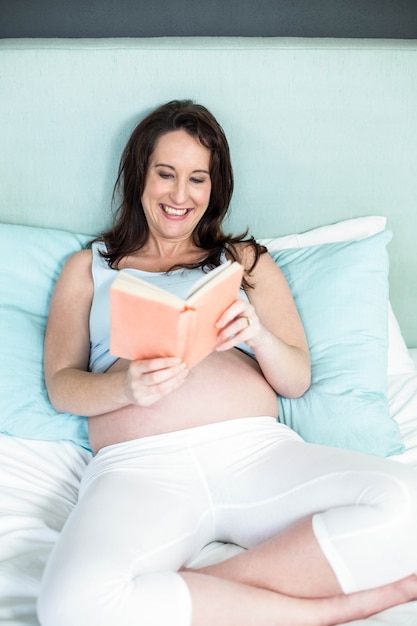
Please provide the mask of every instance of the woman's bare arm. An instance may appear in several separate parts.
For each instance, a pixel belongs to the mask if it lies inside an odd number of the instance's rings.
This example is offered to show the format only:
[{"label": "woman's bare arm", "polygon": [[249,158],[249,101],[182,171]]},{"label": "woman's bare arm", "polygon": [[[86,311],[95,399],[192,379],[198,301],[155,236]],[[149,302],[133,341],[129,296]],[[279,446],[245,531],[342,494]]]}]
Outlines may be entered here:
[{"label": "woman's bare arm", "polygon": [[[251,277],[254,287],[247,291],[249,305],[240,299],[218,320],[226,326],[218,338],[223,342],[220,348],[227,349],[243,341],[251,347],[266,379],[277,392],[287,397],[300,397],[311,385],[311,373],[309,352],[304,329],[289,287],[284,275],[267,252],[260,257]],[[247,323],[246,316],[251,320],[251,325]],[[234,327],[229,324],[233,320]]]},{"label": "woman's bare arm", "polygon": [[131,362],[127,368],[118,368],[102,374],[88,372],[90,346],[89,327],[89,317],[93,294],[93,281],[91,271],[91,252],[86,250],[74,254],[67,262],[58,280],[52,297],[45,339],[45,351],[44,364],[46,384],[51,402],[58,411],[69,412],[79,415],[90,416],[103,414],[131,404],[148,406],[180,385],[186,376],[185,367],[175,358],[155,359]]}]

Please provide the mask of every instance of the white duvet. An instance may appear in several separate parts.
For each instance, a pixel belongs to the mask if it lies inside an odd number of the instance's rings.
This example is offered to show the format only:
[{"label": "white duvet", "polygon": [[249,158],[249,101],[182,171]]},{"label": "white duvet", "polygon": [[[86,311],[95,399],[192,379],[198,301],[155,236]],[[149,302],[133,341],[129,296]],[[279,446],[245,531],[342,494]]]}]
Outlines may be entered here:
[{"label": "white duvet", "polygon": [[[42,572],[50,551],[67,517],[76,502],[79,480],[91,454],[68,442],[52,442],[31,441],[0,435],[0,623],[9,626],[38,625],[35,607]],[[388,376],[388,391],[391,414],[398,421],[406,447],[405,454],[392,458],[394,462],[402,462],[417,467],[417,370]],[[352,622],[351,624],[367,626],[417,626],[417,601],[388,610],[368,619]],[[230,554],[236,547],[220,544],[212,544],[206,548],[194,565],[221,559]]]}]

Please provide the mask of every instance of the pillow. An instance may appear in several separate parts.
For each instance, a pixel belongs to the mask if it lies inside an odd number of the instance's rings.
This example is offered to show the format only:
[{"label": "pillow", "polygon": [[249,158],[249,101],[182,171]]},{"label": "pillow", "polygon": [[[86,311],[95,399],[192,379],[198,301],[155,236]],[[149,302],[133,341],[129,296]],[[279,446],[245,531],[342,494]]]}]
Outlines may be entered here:
[{"label": "pillow", "polygon": [[[314,245],[338,242],[360,240],[383,231],[386,227],[386,218],[382,216],[367,216],[345,220],[313,229],[300,234],[293,234],[275,238],[261,239],[260,242],[267,246],[270,252],[290,248],[301,248]],[[416,370],[409,353],[397,321],[389,303],[388,318],[388,352],[387,375],[396,375]]]},{"label": "pillow", "polygon": [[416,371],[416,365],[413,360],[407,347],[398,322],[392,309],[391,304],[389,304],[388,317],[388,367],[387,372],[388,376],[399,375]]},{"label": "pillow", "polygon": [[341,221],[331,224],[315,228],[305,232],[278,237],[258,240],[268,247],[269,252],[283,249],[294,248],[301,248],[320,244],[359,240],[363,239],[383,231],[386,227],[386,217],[382,216],[364,216],[366,217],[353,218]]},{"label": "pillow", "polygon": [[[2,264],[0,286],[0,327],[3,340],[3,353],[0,365],[0,432],[24,438],[51,440],[69,440],[89,449],[86,419],[68,414],[57,413],[49,402],[43,378],[43,338],[52,290],[64,262],[71,253],[81,248],[92,237],[56,230],[6,224],[0,224],[0,240],[4,253],[3,258],[11,262]],[[316,229],[300,235],[272,239],[271,251],[282,244],[284,240],[295,245],[327,240],[347,236],[351,238],[366,237],[373,233],[383,230],[385,226],[385,218],[374,216],[349,220]]]},{"label": "pillow", "polygon": [[291,399],[280,397],[280,419],[300,434],[306,441],[356,450],[382,456],[401,453],[404,448],[397,423],[390,417],[387,396],[388,256],[386,246],[392,237],[388,230],[359,241],[340,242],[293,249],[271,250],[271,254],[286,276],[304,324],[311,352],[312,368],[312,386],[301,398]]},{"label": "pillow", "polygon": [[5,224],[0,224],[0,242],[3,258],[0,271],[0,323],[2,343],[2,357],[0,361],[0,432],[24,438],[47,440],[69,440],[89,450],[86,418],[57,412],[49,402],[43,375],[43,341],[52,290],[64,262],[71,253],[81,248],[92,237],[56,230]]}]

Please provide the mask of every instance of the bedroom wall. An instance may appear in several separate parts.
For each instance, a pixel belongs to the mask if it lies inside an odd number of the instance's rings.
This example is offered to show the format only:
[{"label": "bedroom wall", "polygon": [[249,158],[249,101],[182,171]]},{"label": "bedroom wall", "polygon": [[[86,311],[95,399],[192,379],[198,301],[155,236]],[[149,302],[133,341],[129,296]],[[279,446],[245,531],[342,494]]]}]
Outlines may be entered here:
[{"label": "bedroom wall", "polygon": [[[417,39],[417,0],[255,0],[162,0],[0,0],[0,39],[27,37],[63,37],[68,38],[192,36],[296,37],[380,38],[400,40]],[[414,318],[395,310],[410,346],[416,346]],[[410,250],[414,244],[413,233],[405,221],[395,233],[399,240],[403,237]],[[362,72],[363,88],[361,94],[369,93],[375,78],[368,71]],[[415,302],[415,274],[410,282],[400,284],[399,289],[403,295],[408,290]],[[406,64],[403,70],[410,75],[410,82],[405,83],[411,94],[416,92],[411,66]],[[410,108],[411,99],[405,98],[406,120],[410,119],[415,128],[415,117]],[[412,146],[414,135],[407,133],[399,146],[400,151],[406,145]],[[414,202],[415,184],[405,185],[407,196]],[[301,133],[305,119],[304,115],[302,121],[295,120],[296,134]],[[390,199],[386,195],[373,213],[384,213],[381,207]],[[407,177],[414,162],[412,158],[404,168]],[[352,67],[351,79],[356,82],[356,68]],[[395,150],[385,163],[396,158]],[[401,154],[395,170],[401,169]],[[395,68],[393,75],[401,77]],[[345,69],[340,75],[345,80]],[[365,188],[372,189],[368,181]],[[395,186],[389,192],[395,194]],[[323,214],[320,224],[325,223]],[[372,212],[366,204],[367,212]],[[320,225],[315,223],[305,227]],[[407,45],[400,41],[399,46]],[[372,196],[375,203],[378,197]],[[407,293],[406,300],[411,296]]]},{"label": "bedroom wall", "polygon": [[144,37],[167,36],[244,36],[380,38],[417,38],[417,0],[255,0],[158,0],[0,0],[0,38],[29,37]]}]

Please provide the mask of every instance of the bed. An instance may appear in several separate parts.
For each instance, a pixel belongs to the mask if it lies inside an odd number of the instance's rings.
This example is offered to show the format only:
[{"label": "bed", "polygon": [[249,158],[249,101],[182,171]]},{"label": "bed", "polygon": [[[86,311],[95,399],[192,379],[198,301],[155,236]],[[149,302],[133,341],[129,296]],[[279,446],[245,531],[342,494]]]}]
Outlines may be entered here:
[{"label": "bed", "polygon": [[[417,289],[415,240],[417,187],[417,41],[282,39],[170,39],[165,39],[61,40],[4,40],[0,42],[0,242],[2,253],[0,296],[1,375],[0,384],[0,621],[10,626],[37,625],[36,599],[45,562],[76,500],[80,478],[91,457],[84,418],[56,413],[49,403],[42,375],[42,342],[51,291],[64,260],[110,222],[112,188],[121,151],[136,121],[153,106],[170,99],[188,97],[204,103],[222,122],[230,141],[236,180],[229,230],[240,231],[249,226],[254,235],[265,243],[286,274],[305,323],[312,352],[313,389],[297,402],[280,400],[281,417],[308,440],[366,451],[417,467]],[[410,626],[417,623],[416,601],[354,623],[363,626]],[[210,544],[190,567],[221,559],[241,549],[236,545]]]}]

